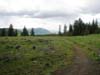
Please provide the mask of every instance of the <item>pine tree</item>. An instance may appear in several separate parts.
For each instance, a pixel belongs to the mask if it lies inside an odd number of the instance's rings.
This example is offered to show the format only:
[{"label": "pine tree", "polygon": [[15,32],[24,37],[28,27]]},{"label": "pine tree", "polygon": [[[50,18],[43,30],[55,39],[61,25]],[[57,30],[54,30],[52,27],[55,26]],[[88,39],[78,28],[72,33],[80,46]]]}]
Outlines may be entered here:
[{"label": "pine tree", "polygon": [[99,29],[98,25],[98,21],[96,19],[94,27],[95,29],[94,33],[98,33],[98,29]]},{"label": "pine tree", "polygon": [[6,36],[6,29],[4,28],[2,29],[1,30],[1,36]]},{"label": "pine tree", "polygon": [[78,21],[77,19],[74,23],[74,27],[73,25],[74,29],[74,33],[72,34],[77,35],[84,35],[85,29],[85,25],[81,18],[80,17]]},{"label": "pine tree", "polygon": [[97,33],[98,28],[98,24],[97,20],[95,21],[94,19],[92,22],[90,33],[93,34]]},{"label": "pine tree", "polygon": [[21,35],[24,36],[29,36],[28,31],[26,27],[24,27],[22,32]]},{"label": "pine tree", "polygon": [[85,29],[85,25],[81,18],[79,18],[78,22],[79,20],[79,25],[78,23],[79,27],[79,35],[84,35]]},{"label": "pine tree", "polygon": [[91,23],[89,22],[90,23],[86,23],[88,32],[88,34],[91,34]]},{"label": "pine tree", "polygon": [[100,29],[98,25],[98,21],[97,20],[93,20],[92,23],[84,23],[80,17],[79,20],[75,20],[74,25],[73,23],[73,27],[69,26],[69,34],[73,29],[73,35],[82,35],[95,34],[100,33]]},{"label": "pine tree", "polygon": [[62,35],[61,30],[61,25],[59,25],[59,30],[58,34],[61,35]]},{"label": "pine tree", "polygon": [[64,25],[64,33],[62,34],[67,35],[67,27],[68,26]]},{"label": "pine tree", "polygon": [[73,35],[73,27],[70,23],[69,30],[69,35]]},{"label": "pine tree", "polygon": [[15,36],[18,36],[18,33],[17,28],[14,33]]},{"label": "pine tree", "polygon": [[86,23],[85,26],[84,36],[85,35],[86,35],[90,34],[90,26],[91,28],[90,23]]},{"label": "pine tree", "polygon": [[79,34],[79,32],[78,21],[76,19],[73,26],[73,35],[75,35],[75,36]]},{"label": "pine tree", "polygon": [[8,30],[8,36],[14,36],[14,32],[13,25],[11,23],[10,26]]},{"label": "pine tree", "polygon": [[31,31],[31,36],[34,36],[35,35],[34,28],[32,28]]}]

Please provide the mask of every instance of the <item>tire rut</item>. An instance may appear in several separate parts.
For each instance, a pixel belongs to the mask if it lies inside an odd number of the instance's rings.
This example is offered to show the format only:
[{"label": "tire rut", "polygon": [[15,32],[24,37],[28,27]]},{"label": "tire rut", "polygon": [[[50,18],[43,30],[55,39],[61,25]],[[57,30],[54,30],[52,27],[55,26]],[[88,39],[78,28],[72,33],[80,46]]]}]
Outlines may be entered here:
[{"label": "tire rut", "polygon": [[90,68],[90,65],[91,67],[89,59],[87,57],[80,47],[76,45],[75,45],[73,49],[75,53],[75,55],[76,55],[74,59],[74,63],[70,69],[69,68],[65,68],[62,70],[55,71],[54,75],[89,75],[90,70],[89,72]]},{"label": "tire rut", "polygon": [[89,70],[90,66],[90,62],[86,55],[85,54],[80,47],[76,46],[74,46],[74,49],[76,56],[74,60],[74,64],[71,71],[67,74],[70,75],[88,75]]}]

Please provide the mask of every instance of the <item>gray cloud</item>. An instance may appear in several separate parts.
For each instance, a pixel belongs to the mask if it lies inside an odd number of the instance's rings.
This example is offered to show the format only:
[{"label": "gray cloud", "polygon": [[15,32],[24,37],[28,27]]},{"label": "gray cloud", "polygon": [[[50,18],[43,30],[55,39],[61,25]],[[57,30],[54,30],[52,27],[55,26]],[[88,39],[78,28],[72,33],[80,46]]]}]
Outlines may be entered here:
[{"label": "gray cloud", "polygon": [[[86,5],[83,3],[81,3],[81,0],[28,0],[29,1],[25,0],[0,0],[0,24],[4,24],[3,23],[6,25],[10,23],[8,22],[11,22],[16,23],[16,27],[19,23],[23,24],[27,23],[28,25],[29,23],[32,24],[37,23],[37,25],[42,24],[49,24],[47,25],[51,24],[51,26],[54,22],[54,24],[61,23],[63,24],[68,22],[69,24],[71,20],[72,21],[73,21],[79,17],[81,17],[81,15],[85,15],[89,14],[90,16],[90,17],[84,16],[85,20],[89,19],[92,15],[92,17],[94,17],[93,15],[96,15],[100,13],[100,0],[85,0],[90,2]],[[79,1],[79,3],[77,2]],[[17,3],[18,2],[20,3]]]},{"label": "gray cloud", "polygon": [[[84,7],[79,9],[81,9],[81,12],[76,12],[76,11],[72,13],[68,13],[71,12],[66,10],[68,9],[61,9],[61,8],[56,11],[56,9],[55,8],[49,11],[47,10],[40,10],[42,9],[38,10],[29,10],[31,11],[27,10],[15,11],[11,11],[10,9],[9,13],[7,10],[1,10],[0,8],[0,16],[28,16],[32,18],[41,18],[39,19],[43,18],[42,19],[50,18],[61,17],[65,18],[66,17],[67,18],[76,17],[79,15],[77,14],[85,13],[92,14],[96,14],[100,13],[100,3],[99,5],[100,1],[100,0],[92,0],[84,9]],[[49,5],[48,1],[49,0],[43,2],[47,2]],[[59,5],[60,7],[60,4],[56,4]],[[60,0],[58,1],[62,2]],[[65,8],[67,6],[66,4]],[[53,2],[55,1],[50,1]]]},{"label": "gray cloud", "polygon": [[0,16],[22,16],[29,15],[30,16],[34,15],[37,11],[29,11],[23,10],[25,11],[15,11],[17,12],[9,11],[11,12],[5,11],[0,11]]},{"label": "gray cloud", "polygon": [[77,13],[72,14],[74,13],[68,13],[65,11],[41,11],[39,12],[34,14],[33,17],[34,19],[34,17],[37,18],[45,18],[43,19],[50,18],[60,18],[58,17],[65,18],[70,18],[77,15],[75,14]]},{"label": "gray cloud", "polygon": [[22,17],[26,16],[32,18],[46,19],[51,18],[68,18],[68,19],[78,16],[78,13],[70,13],[63,11],[58,10],[56,11],[51,10],[53,11],[44,11],[40,10],[36,11],[30,11],[24,10],[24,11],[10,12],[4,11],[0,11],[0,16],[4,16],[2,17],[7,16],[21,16],[19,17],[23,16]]},{"label": "gray cloud", "polygon": [[95,15],[95,14],[99,14],[100,12],[100,0],[91,0],[91,2],[86,6],[88,7],[82,8],[82,12],[80,13],[85,13]]}]

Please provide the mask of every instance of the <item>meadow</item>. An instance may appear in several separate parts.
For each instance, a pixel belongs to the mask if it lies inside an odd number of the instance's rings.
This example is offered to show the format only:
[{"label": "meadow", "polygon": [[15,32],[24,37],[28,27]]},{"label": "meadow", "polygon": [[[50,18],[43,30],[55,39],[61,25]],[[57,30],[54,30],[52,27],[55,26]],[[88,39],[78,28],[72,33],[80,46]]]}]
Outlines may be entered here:
[{"label": "meadow", "polygon": [[[37,36],[31,37],[33,36],[24,37],[20,36],[16,37],[0,37],[0,75],[62,75],[66,75],[68,71],[68,75],[77,75],[81,74],[82,75],[86,75],[80,72],[78,73],[80,74],[75,74],[74,73],[79,71],[72,72],[73,69],[73,71],[76,69],[83,71],[83,67],[84,69],[84,71],[87,70],[88,75],[100,75],[100,39],[100,35],[90,35],[86,36],[69,36],[71,37],[63,36]],[[74,64],[78,66],[73,68]],[[85,61],[89,60],[86,63]],[[81,63],[81,62],[83,62],[85,63]],[[80,63],[78,64],[75,63]],[[88,66],[89,68],[86,67]],[[81,64],[81,68],[80,66]]]}]

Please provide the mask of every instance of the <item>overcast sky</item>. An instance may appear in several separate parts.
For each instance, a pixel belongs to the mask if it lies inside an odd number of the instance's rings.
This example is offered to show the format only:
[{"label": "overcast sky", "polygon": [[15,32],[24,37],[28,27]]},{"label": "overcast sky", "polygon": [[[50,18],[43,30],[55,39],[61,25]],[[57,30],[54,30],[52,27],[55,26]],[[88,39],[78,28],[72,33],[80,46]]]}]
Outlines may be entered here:
[{"label": "overcast sky", "polygon": [[59,24],[62,25],[67,24],[65,25],[70,25],[68,24],[73,23],[74,20],[79,18],[80,17],[85,21],[83,22],[88,22],[94,19],[98,19],[99,22],[100,18],[100,0],[0,0],[0,28],[5,27],[9,27],[9,23],[10,24],[12,23],[14,26],[14,28],[23,28],[25,26],[29,28],[33,27],[35,28],[40,27],[45,28],[52,31],[57,31],[58,29]]}]

